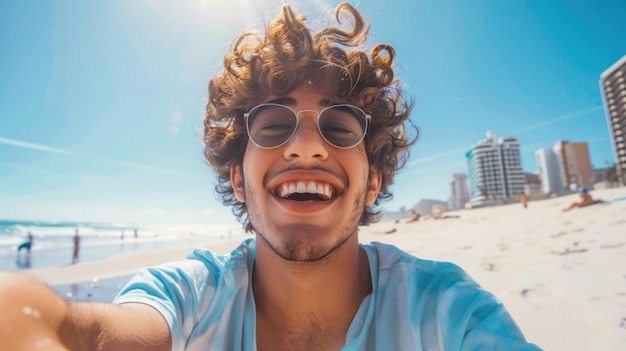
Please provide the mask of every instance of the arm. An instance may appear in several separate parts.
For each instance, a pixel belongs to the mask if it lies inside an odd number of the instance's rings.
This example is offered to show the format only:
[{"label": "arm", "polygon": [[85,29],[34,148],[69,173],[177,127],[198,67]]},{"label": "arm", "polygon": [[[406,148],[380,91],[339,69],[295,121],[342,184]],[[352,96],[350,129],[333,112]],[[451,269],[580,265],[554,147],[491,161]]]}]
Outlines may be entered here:
[{"label": "arm", "polygon": [[0,272],[0,340],[3,340],[3,348],[14,350],[31,350],[35,349],[48,350],[148,350],[163,351],[171,349],[171,340],[168,326],[162,316],[154,308],[140,304],[131,304],[121,305],[86,303],[69,303],[43,283],[28,276],[14,273]]}]

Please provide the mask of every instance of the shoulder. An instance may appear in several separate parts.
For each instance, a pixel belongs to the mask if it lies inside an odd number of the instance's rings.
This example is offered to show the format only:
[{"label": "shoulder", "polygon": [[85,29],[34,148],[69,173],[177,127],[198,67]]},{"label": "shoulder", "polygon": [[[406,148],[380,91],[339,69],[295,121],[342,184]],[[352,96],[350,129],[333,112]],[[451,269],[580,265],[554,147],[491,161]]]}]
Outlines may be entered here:
[{"label": "shoulder", "polygon": [[[474,345],[469,349],[482,349],[481,345],[491,345],[490,349],[538,350],[534,345],[526,343],[523,335],[510,315],[498,298],[484,289],[461,268],[453,263],[420,259],[394,246],[378,243],[374,243],[367,245],[363,245],[372,261],[377,262],[372,268],[376,270],[372,275],[379,274],[375,283],[374,302],[376,309],[376,320],[382,320],[376,325],[383,330],[403,330],[409,333],[417,329],[428,330],[429,335],[438,335],[437,340],[443,340],[446,349],[461,349],[461,345]],[[395,324],[392,329],[387,328],[389,323]],[[428,343],[428,339],[420,341]]]},{"label": "shoulder", "polygon": [[[122,295],[132,295],[134,291],[149,295],[153,294],[160,295],[170,294],[184,296],[188,294],[202,296],[207,294],[213,295],[217,286],[234,288],[233,282],[241,281],[235,276],[247,276],[249,269],[248,263],[254,260],[254,243],[248,240],[228,254],[219,255],[208,249],[198,248],[186,255],[185,259],[145,268],[139,271],[119,294],[118,298]],[[225,285],[219,283],[225,280],[230,283]]]},{"label": "shoulder", "polygon": [[375,256],[377,263],[377,268],[380,273],[401,274],[409,277],[413,276],[428,280],[439,278],[444,278],[451,283],[454,281],[473,281],[471,277],[461,268],[456,264],[449,262],[422,259],[415,256],[392,245],[376,242],[370,244],[362,245],[368,253],[369,257]]},{"label": "shoulder", "polygon": [[[247,240],[229,254],[219,255],[207,249],[195,249],[183,260],[143,269],[121,290],[114,302],[118,304],[125,303],[139,303],[151,306],[161,314],[168,324],[172,338],[172,349],[183,349],[197,326],[201,325],[211,329],[194,336],[206,340],[223,340],[224,338],[217,338],[215,333],[224,332],[226,328],[237,326],[245,313],[243,309],[249,290],[249,275],[251,264],[254,260],[255,244],[253,240]],[[224,314],[226,309],[233,313]],[[228,329],[231,334],[234,329]]]},{"label": "shoulder", "polygon": [[463,315],[480,306],[487,306],[496,307],[502,303],[492,294],[485,290],[460,267],[455,264],[448,262],[421,259],[390,245],[377,243],[373,243],[369,250],[374,250],[378,264],[376,285],[379,298],[392,296],[409,310],[424,312],[428,310],[437,315],[436,310],[447,311],[449,315]]},{"label": "shoulder", "polygon": [[254,240],[250,239],[243,242],[236,248],[228,254],[218,254],[206,248],[197,248],[186,255],[184,260],[164,264],[146,269],[154,274],[161,275],[170,275],[177,276],[186,280],[192,280],[199,284],[208,279],[214,282],[230,275],[244,274],[248,274],[251,262],[253,262],[255,253]]},{"label": "shoulder", "polygon": [[208,249],[202,248],[196,248],[185,257],[185,260],[192,265],[204,267],[212,273],[218,274],[227,271],[243,269],[247,270],[254,259],[255,253],[255,243],[254,239],[248,239],[243,242],[230,253],[221,255],[214,252]]}]

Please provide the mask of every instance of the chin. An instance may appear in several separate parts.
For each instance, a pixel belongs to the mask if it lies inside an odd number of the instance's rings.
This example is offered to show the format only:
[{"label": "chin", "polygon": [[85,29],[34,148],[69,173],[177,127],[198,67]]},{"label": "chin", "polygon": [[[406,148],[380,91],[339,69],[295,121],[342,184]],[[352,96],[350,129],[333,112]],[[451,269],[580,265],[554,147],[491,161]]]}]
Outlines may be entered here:
[{"label": "chin", "polygon": [[335,234],[333,237],[327,237],[332,231],[328,229],[324,229],[314,226],[301,224],[296,226],[291,226],[278,230],[282,234],[280,237],[268,238],[263,233],[259,236],[269,245],[272,250],[282,258],[286,260],[298,262],[316,262],[324,259],[330,256],[345,244],[356,232]]}]

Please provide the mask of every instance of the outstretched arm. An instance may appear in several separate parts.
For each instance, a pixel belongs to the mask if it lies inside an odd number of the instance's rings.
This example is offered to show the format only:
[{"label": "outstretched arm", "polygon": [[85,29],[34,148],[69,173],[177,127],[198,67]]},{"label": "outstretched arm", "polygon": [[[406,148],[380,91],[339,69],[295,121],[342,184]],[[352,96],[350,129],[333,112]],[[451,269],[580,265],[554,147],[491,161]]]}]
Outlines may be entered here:
[{"label": "outstretched arm", "polygon": [[162,316],[154,308],[140,304],[131,304],[119,305],[96,303],[71,303],[66,301],[46,285],[26,275],[14,273],[0,272],[0,337],[4,348],[12,350],[100,350],[148,350],[163,351],[171,349],[171,340],[168,326]]}]

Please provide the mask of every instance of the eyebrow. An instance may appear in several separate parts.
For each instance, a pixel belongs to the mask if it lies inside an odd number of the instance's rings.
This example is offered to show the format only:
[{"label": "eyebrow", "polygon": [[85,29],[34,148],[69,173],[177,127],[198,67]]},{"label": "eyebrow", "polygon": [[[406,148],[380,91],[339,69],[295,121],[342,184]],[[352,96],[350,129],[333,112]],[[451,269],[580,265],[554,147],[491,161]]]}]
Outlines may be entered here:
[{"label": "eyebrow", "polygon": [[[268,101],[265,103],[271,103],[284,105],[289,106],[293,106],[297,104],[297,100],[292,97],[288,96],[283,96],[285,97],[279,97]],[[322,107],[327,107],[331,105],[331,100],[326,98],[325,98],[318,100],[317,105],[318,105]]]}]

